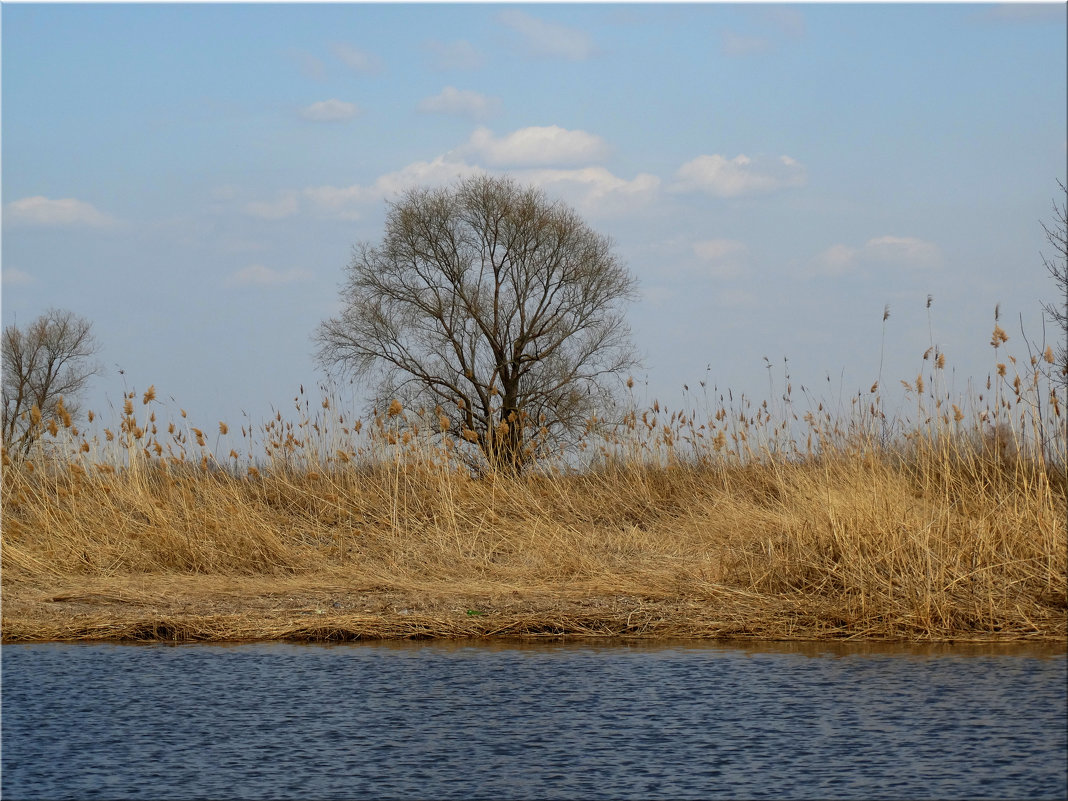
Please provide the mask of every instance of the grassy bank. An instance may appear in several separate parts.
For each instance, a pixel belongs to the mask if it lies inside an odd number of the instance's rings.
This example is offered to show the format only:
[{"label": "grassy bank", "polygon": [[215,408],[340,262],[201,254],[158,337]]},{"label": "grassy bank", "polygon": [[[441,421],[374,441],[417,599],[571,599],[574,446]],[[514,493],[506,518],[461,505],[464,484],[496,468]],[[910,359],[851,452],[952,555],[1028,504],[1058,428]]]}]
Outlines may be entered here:
[{"label": "grassy bank", "polygon": [[938,359],[910,385],[911,416],[887,420],[877,386],[833,416],[814,402],[801,414],[786,391],[777,404],[709,401],[704,414],[633,410],[613,428],[595,427],[569,458],[545,458],[519,477],[476,474],[462,438],[434,431],[426,415],[394,409],[362,425],[350,422],[327,399],[312,405],[298,397],[296,420],[277,418],[259,431],[193,428],[179,411],[169,423],[154,391],[127,394],[118,426],[81,430],[70,420],[58,420],[25,460],[6,453],[3,474],[3,641],[102,639],[221,640],[513,635],[562,636],[956,639],[1063,639],[1068,636],[1065,432],[1060,400],[1034,364],[1023,380],[1006,369],[980,397],[953,400],[940,389]]}]

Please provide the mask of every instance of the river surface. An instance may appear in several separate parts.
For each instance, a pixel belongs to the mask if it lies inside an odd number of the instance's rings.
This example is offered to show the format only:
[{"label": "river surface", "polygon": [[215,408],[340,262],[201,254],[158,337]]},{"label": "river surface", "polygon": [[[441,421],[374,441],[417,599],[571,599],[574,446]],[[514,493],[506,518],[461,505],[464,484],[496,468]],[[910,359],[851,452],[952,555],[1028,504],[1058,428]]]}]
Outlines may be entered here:
[{"label": "river surface", "polygon": [[804,644],[557,644],[426,642],[421,643],[194,645],[37,644],[2,647],[2,794],[5,799],[237,798],[424,798],[493,799],[606,798],[1065,798],[1068,794],[1068,663],[1063,647],[991,646],[920,647]]}]

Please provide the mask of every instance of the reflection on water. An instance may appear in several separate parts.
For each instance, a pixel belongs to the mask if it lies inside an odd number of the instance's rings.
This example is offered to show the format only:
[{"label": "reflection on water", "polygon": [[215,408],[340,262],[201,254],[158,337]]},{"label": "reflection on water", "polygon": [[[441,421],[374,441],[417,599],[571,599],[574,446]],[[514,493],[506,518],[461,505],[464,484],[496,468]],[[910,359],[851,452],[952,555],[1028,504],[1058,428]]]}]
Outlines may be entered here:
[{"label": "reflection on water", "polygon": [[881,644],[767,643],[552,644],[512,642],[352,643],[335,646],[276,644],[225,646],[8,645],[3,647],[2,788],[4,798],[826,798],[1060,798],[1068,795],[1068,661],[1063,647],[972,645],[904,647]]}]

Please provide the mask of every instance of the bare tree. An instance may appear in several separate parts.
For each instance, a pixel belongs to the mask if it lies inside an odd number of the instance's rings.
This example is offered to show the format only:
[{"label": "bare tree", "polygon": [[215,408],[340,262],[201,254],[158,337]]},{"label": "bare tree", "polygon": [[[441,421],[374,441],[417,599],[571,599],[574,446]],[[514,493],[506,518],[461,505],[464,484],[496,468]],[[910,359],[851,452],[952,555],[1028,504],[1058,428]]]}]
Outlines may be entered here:
[{"label": "bare tree", "polygon": [[594,232],[572,209],[510,179],[481,176],[441,189],[413,189],[388,208],[383,243],[356,247],[341,293],[342,312],[321,324],[316,336],[320,364],[378,378],[377,409],[396,398],[410,408],[436,409],[442,428],[476,443],[491,468],[518,471],[529,461],[534,440],[558,443],[580,433],[592,416],[610,410],[623,372],[637,363],[622,308],[633,296],[636,281],[613,253],[610,240]]},{"label": "bare tree", "polygon": [[[1047,240],[1054,250],[1053,258],[1043,257],[1043,262],[1056,284],[1059,297],[1056,301],[1043,305],[1044,309],[1057,324],[1061,331],[1061,343],[1056,355],[1056,365],[1059,369],[1061,385],[1068,383],[1068,214],[1064,200],[1059,207],[1055,200],[1053,206],[1054,219],[1052,227],[1042,224]],[[1062,193],[1068,196],[1068,190],[1062,182],[1057,181]]]},{"label": "bare tree", "polygon": [[78,412],[77,397],[85,388],[89,380],[99,369],[91,360],[99,349],[90,322],[70,311],[50,309],[23,329],[13,325],[4,328],[2,338],[2,434],[4,447],[15,453],[26,454],[43,431],[44,423],[51,419],[63,419]]}]

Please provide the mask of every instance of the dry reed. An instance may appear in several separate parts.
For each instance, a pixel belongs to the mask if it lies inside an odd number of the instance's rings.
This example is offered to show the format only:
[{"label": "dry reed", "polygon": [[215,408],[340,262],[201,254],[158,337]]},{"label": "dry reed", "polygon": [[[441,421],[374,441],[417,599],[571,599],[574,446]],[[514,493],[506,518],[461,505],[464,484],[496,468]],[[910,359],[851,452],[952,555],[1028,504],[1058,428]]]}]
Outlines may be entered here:
[{"label": "dry reed", "polygon": [[481,475],[471,469],[469,445],[442,432],[437,413],[406,411],[396,402],[369,422],[347,420],[329,396],[314,408],[298,395],[295,422],[278,415],[257,431],[220,422],[213,449],[201,428],[156,419],[165,411],[153,388],[124,395],[122,417],[114,428],[80,430],[64,414],[25,461],[3,455],[3,640],[139,639],[200,640],[530,636],[861,638],[952,640],[1012,638],[1063,639],[1068,636],[1066,502],[1068,451],[1063,403],[1037,357],[1024,369],[999,352],[1007,336],[996,326],[991,340],[1000,368],[978,397],[950,398],[944,387],[945,354],[929,350],[919,377],[904,384],[916,410],[888,420],[877,384],[835,417],[812,397],[795,404],[789,384],[780,404],[706,401],[703,413],[630,409],[615,427],[596,423],[571,456],[539,461],[521,476]]}]

